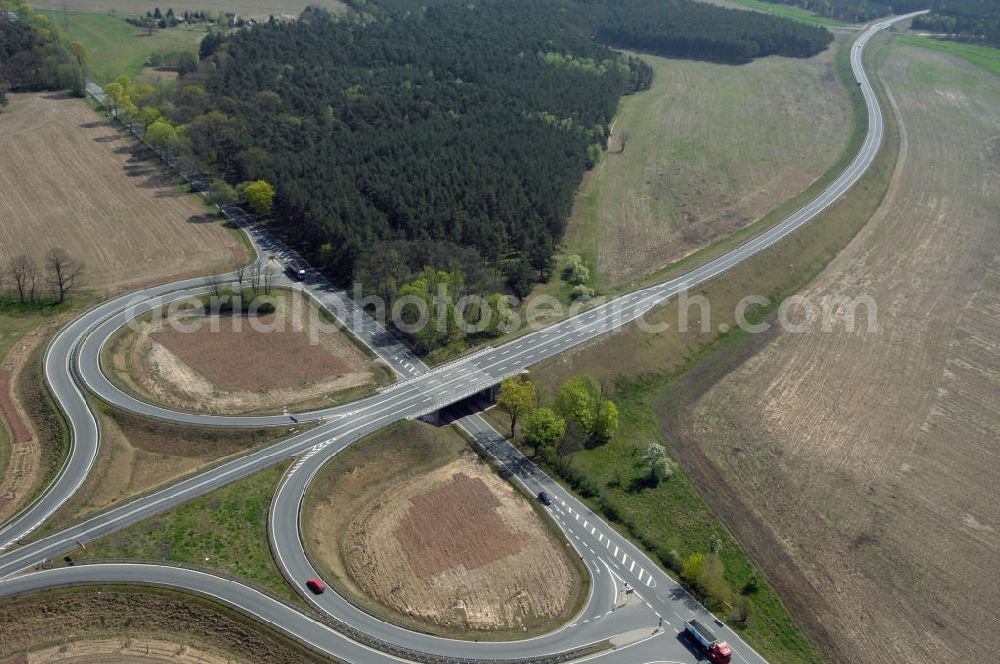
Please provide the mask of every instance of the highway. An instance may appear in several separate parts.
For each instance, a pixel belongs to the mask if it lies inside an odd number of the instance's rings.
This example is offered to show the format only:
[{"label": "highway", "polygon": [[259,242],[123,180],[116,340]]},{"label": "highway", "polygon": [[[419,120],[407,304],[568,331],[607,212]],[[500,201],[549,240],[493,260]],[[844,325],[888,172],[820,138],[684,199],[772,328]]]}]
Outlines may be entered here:
[{"label": "highway", "polygon": [[[555,498],[549,512],[591,571],[591,594],[579,615],[567,626],[535,639],[501,643],[481,643],[438,638],[379,621],[331,591],[315,597],[303,588],[304,579],[318,575],[304,553],[299,530],[300,501],[317,471],[335,454],[362,437],[403,418],[414,418],[447,408],[528,367],[638,319],[656,305],[712,279],[771,246],[816,217],[853,187],[869,168],[883,142],[883,112],[861,61],[865,46],[878,31],[915,13],[874,23],[860,35],[850,58],[868,109],[868,133],[855,159],[818,198],[746,243],[677,278],[620,297],[551,326],[431,370],[329,284],[313,273],[302,284],[276,276],[273,283],[303,289],[370,346],[402,379],[377,394],[350,404],[295,415],[223,416],[172,411],[121,392],[102,372],[99,359],[102,347],[119,327],[148,310],[210,290],[205,280],[196,279],[150,288],[97,305],[68,326],[53,341],[45,358],[45,373],[54,397],[61,404],[73,433],[73,447],[63,470],[44,495],[0,530],[0,598],[73,583],[148,583],[200,593],[236,607],[337,658],[351,662],[416,661],[547,661],[545,657],[614,638],[618,648],[587,657],[602,662],[697,661],[697,656],[676,634],[691,616],[712,623],[713,617],[641,552],[514,449],[477,414],[461,411],[458,423],[532,495],[543,489]],[[289,580],[337,629],[316,621],[249,587],[203,572],[163,565],[101,564],[34,572],[25,571],[84,544],[160,513],[262,469],[295,457],[277,490],[269,517],[269,536],[279,567]],[[82,485],[96,457],[101,434],[84,396],[84,389],[121,408],[171,422],[228,427],[290,426],[309,419],[317,427],[205,470],[172,485],[90,517],[67,528],[31,541],[26,540]],[[715,627],[734,649],[734,662],[757,664],[765,660],[720,622]],[[261,257],[288,251],[246,219],[242,222]]]}]

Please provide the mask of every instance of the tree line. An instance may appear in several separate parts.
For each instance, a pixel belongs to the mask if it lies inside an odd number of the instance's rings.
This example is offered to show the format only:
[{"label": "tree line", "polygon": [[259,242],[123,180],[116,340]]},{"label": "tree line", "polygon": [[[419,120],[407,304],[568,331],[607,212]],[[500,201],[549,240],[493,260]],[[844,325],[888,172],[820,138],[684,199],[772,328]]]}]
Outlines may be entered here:
[{"label": "tree line", "polygon": [[929,0],[766,0],[774,4],[784,4],[802,8],[822,16],[848,22],[865,22],[893,14],[903,14],[928,8]]},{"label": "tree line", "polygon": [[16,302],[21,305],[34,304],[43,304],[47,302],[64,303],[69,296],[80,286],[84,272],[84,264],[60,247],[53,247],[45,255],[44,260],[40,263],[27,254],[16,255],[7,260],[0,272],[0,289],[6,300]]},{"label": "tree line", "polygon": [[85,78],[90,56],[81,42],[72,40],[45,15],[36,14],[24,0],[0,0],[0,109],[7,105],[6,91],[68,90],[80,97],[84,94]]},{"label": "tree line", "polygon": [[[749,62],[753,58],[776,54],[792,57],[809,57],[825,49],[832,40],[832,35],[823,28],[768,15],[724,8],[692,0],[561,0],[568,16],[580,29],[596,36],[598,41],[619,48],[633,49],[666,56],[692,58],[737,64]],[[348,4],[360,12],[406,13],[420,11],[427,6],[435,6],[458,0],[349,0]],[[804,0],[789,0],[797,4]],[[828,0],[817,0],[828,4]]]},{"label": "tree line", "polygon": [[[264,179],[275,187],[273,227],[339,283],[350,283],[361,255],[381,241],[420,243],[449,240],[473,250],[482,264],[516,285],[546,275],[583,171],[600,158],[619,96],[649,85],[652,70],[637,58],[619,54],[595,43],[561,19],[553,6],[517,0],[512,3],[445,6],[399,20],[338,19],[321,10],[307,9],[298,23],[253,26],[228,37],[209,35],[202,44],[200,68],[173,86],[132,101],[136,113],[149,106],[149,116],[173,128],[153,144],[171,154],[185,153],[229,183]],[[409,276],[422,272],[424,266],[409,265]],[[123,105],[110,100],[114,113]]]},{"label": "tree line", "polygon": [[598,40],[615,47],[639,50],[665,56],[701,59],[734,64],[746,63],[757,57],[780,55],[791,57],[809,57],[826,49],[833,39],[832,34],[823,28],[755,12],[724,8],[690,0],[581,0],[575,3],[590,14],[590,24]]},{"label": "tree line", "polygon": [[937,32],[941,32],[965,41],[981,42],[1000,47],[1000,4],[992,0],[935,0],[932,5],[930,14],[916,17],[913,22],[913,28]]}]

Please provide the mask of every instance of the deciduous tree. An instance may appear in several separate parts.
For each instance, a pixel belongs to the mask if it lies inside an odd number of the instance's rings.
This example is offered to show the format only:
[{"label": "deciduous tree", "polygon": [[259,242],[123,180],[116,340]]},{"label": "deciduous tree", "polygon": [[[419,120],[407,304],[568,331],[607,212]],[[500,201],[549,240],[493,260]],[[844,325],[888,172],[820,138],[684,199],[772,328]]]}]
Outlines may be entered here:
[{"label": "deciduous tree", "polygon": [[168,122],[164,120],[157,120],[151,124],[146,133],[146,141],[155,149],[162,159],[167,160],[171,149],[177,141],[177,134],[175,128]]},{"label": "deciduous tree", "polygon": [[586,376],[579,376],[567,380],[556,394],[556,410],[570,422],[586,443],[603,443],[609,440],[618,427],[618,409],[612,401],[604,398],[602,386],[593,378]]},{"label": "deciduous tree", "polygon": [[525,377],[519,375],[504,380],[501,384],[499,396],[497,403],[498,407],[509,415],[511,423],[511,436],[514,436],[518,418],[527,413],[536,406],[536,390],[534,384]]},{"label": "deciduous tree", "polygon": [[38,273],[37,267],[33,259],[29,255],[22,254],[11,258],[9,265],[9,271],[13,280],[18,294],[19,302],[23,304],[34,299],[35,285]]},{"label": "deciduous tree", "polygon": [[658,443],[651,443],[648,447],[643,459],[644,463],[647,464],[650,473],[649,477],[651,484],[668,479],[672,476],[674,468],[664,446]]},{"label": "deciduous tree", "polygon": [[524,418],[523,431],[526,439],[532,446],[536,456],[540,448],[555,447],[565,434],[566,428],[566,421],[550,408],[539,408],[529,412]]},{"label": "deciduous tree", "polygon": [[273,202],[276,194],[275,190],[270,184],[263,180],[259,179],[242,185],[242,196],[245,203],[255,211],[260,214],[269,214],[273,208]]}]

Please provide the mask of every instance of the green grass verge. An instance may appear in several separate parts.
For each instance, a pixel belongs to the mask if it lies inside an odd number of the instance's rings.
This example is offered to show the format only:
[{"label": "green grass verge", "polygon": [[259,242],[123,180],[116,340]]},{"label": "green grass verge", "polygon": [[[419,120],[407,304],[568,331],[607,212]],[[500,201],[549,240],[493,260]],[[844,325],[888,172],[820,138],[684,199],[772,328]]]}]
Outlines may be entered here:
[{"label": "green grass verge", "polygon": [[812,25],[827,27],[842,27],[856,25],[850,23],[831,18],[821,16],[796,6],[767,2],[763,0],[728,0],[734,4],[750,9],[783,18],[794,20]]},{"label": "green grass verge", "polygon": [[91,76],[101,86],[123,74],[136,78],[145,66],[149,55],[160,49],[173,50],[184,49],[196,51],[199,43],[208,30],[203,25],[183,26],[155,31],[147,37],[141,29],[125,22],[124,17],[90,12],[35,9],[37,13],[49,16],[53,22],[65,30],[71,39],[81,41],[91,55]]},{"label": "green grass verge", "polygon": [[174,509],[89,544],[86,549],[72,554],[75,559],[91,561],[116,559],[175,562],[218,571],[241,578],[284,600],[303,605],[302,600],[286,582],[273,560],[267,537],[267,518],[269,506],[279,481],[289,463],[283,463],[226,486]]},{"label": "green grass verge", "polygon": [[896,37],[897,42],[941,52],[961,58],[996,75],[1000,75],[1000,49],[991,47],[913,35],[901,35]]},{"label": "green grass verge", "polygon": [[854,77],[850,62],[850,52],[857,37],[853,37],[842,42],[838,49],[835,59],[838,77],[848,91],[852,107],[850,138],[836,162],[808,188],[780,205],[762,218],[746,227],[644,278],[609,294],[618,295],[629,290],[661,283],[691,270],[737,247],[782,221],[790,215],[813,200],[829,186],[852,162],[863,144],[868,129],[867,111],[863,97]]}]

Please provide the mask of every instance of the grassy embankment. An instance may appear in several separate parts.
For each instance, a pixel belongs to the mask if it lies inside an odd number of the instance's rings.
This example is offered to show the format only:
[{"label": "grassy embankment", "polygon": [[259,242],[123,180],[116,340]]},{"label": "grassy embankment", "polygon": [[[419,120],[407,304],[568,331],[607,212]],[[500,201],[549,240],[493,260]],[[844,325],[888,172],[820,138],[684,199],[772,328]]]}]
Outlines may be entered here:
[{"label": "grassy embankment", "polygon": [[[40,466],[31,494],[16,497],[18,509],[33,500],[56,475],[69,451],[70,441],[65,421],[53,400],[45,383],[43,362],[49,339],[39,339],[23,363],[24,367],[11,389],[36,431],[41,451]],[[17,343],[35,334],[53,335],[60,324],[91,304],[95,297],[89,294],[81,294],[62,304],[43,303],[22,305],[15,302],[0,304],[0,364],[6,363],[12,350]],[[0,477],[4,473],[10,460],[11,446],[11,432],[7,423],[0,418]]]},{"label": "grassy embankment", "polygon": [[267,517],[269,506],[281,476],[289,464],[283,463],[226,486],[181,506],[87,545],[86,550],[72,553],[73,559],[93,561],[116,559],[174,562],[212,570],[239,577],[283,600],[301,603],[301,599],[288,585],[273,561],[267,538]]},{"label": "grassy embankment", "polygon": [[[748,593],[756,609],[747,624],[737,627],[748,641],[773,662],[817,662],[821,655],[805,638],[779,597],[742,550],[738,538],[753,538],[753,533],[730,533],[708,507],[699,490],[681,473],[652,489],[633,490],[633,479],[646,472],[640,459],[650,441],[663,441],[670,448],[672,441],[666,440],[660,423],[660,414],[671,407],[675,380],[698,367],[710,367],[723,356],[737,352],[755,338],[734,328],[735,304],[748,293],[769,296],[773,305],[750,312],[752,322],[771,315],[782,297],[795,293],[807,283],[851,240],[879,206],[887,190],[898,156],[898,134],[892,117],[888,118],[886,143],[869,172],[851,192],[813,222],[774,247],[697,290],[711,302],[710,322],[705,331],[677,332],[678,309],[676,300],[661,306],[646,318],[652,323],[669,321],[671,329],[653,335],[631,327],[599,340],[582,349],[534,368],[531,375],[551,391],[567,376],[586,373],[602,379],[621,408],[621,429],[609,445],[573,452],[567,459],[600,495],[585,499],[592,507],[605,513],[624,531],[667,565],[693,552],[706,552],[714,541],[726,569],[725,576],[733,593]],[[698,307],[690,314],[697,328]],[[723,324],[731,331],[719,332]]]},{"label": "grassy embankment", "polygon": [[896,41],[903,44],[916,46],[941,52],[961,58],[996,75],[1000,75],[1000,49],[992,47],[938,39],[937,38],[912,35],[901,35],[896,37]]},{"label": "grassy embankment", "polygon": [[157,30],[147,37],[143,30],[125,22],[124,17],[90,12],[35,9],[36,12],[47,15],[68,33],[71,39],[81,41],[91,55],[91,76],[100,86],[124,74],[136,79],[146,65],[148,57],[156,50],[196,50],[207,30],[204,24]]},{"label": "grassy embankment", "polygon": [[102,439],[95,462],[83,485],[46,523],[36,536],[52,532],[93,514],[171,483],[235,456],[312,428],[315,424],[309,423],[295,426],[254,429],[240,429],[187,426],[165,423],[120,410],[92,397],[89,403],[99,422]]},{"label": "grassy embankment", "polygon": [[[232,608],[195,594],[160,588],[119,585],[95,585],[45,591],[0,601],[0,659],[17,655],[46,648],[60,647],[60,658],[80,656],[82,661],[105,661],[92,654],[90,659],[86,654],[87,641],[119,640],[115,661],[123,661],[121,648],[134,640],[156,639],[194,648],[213,656],[212,661],[237,661],[249,664],[326,664],[336,661],[317,654],[286,635]],[[176,652],[176,661],[184,663],[203,661],[195,653]],[[130,654],[145,661],[139,642]],[[80,643],[81,651],[75,650],[74,643]]]},{"label": "grassy embankment", "polygon": [[[850,154],[851,110],[848,89],[835,85],[835,71],[844,55],[839,45],[810,59],[767,58],[739,67],[704,62],[645,57],[656,73],[651,89],[624,98],[616,115],[608,154],[586,177],[562,242],[563,255],[580,255],[590,270],[589,286],[605,294],[630,289],[630,283],[731,236],[735,232],[752,233],[777,202],[792,198],[815,183],[829,181],[843,166],[843,155]],[[571,288],[556,276],[544,290],[568,300]]]}]

